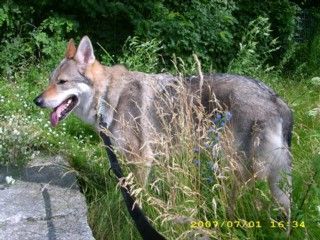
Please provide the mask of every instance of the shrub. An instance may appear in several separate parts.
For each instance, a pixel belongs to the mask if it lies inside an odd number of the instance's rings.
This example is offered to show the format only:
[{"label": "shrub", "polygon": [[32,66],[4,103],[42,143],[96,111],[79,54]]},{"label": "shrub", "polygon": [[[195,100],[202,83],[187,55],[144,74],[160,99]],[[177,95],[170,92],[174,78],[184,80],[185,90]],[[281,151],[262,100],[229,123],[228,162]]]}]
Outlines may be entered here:
[{"label": "shrub", "polygon": [[[238,7],[236,11],[235,10],[235,15],[239,23],[240,30],[236,31],[241,34],[237,34],[240,38],[242,36],[241,32],[245,32],[249,22],[256,19],[260,16],[264,17],[269,18],[271,32],[269,33],[272,39],[277,38],[280,48],[272,55],[272,63],[276,64],[280,62],[283,55],[286,51],[293,43],[294,37],[297,29],[298,17],[300,9],[296,4],[289,0],[271,0],[273,1],[265,0],[257,1],[243,0],[239,0],[237,5]],[[267,38],[265,43],[267,43]]]},{"label": "shrub", "polygon": [[249,22],[247,30],[242,38],[239,50],[236,56],[230,63],[228,67],[228,72],[231,72],[245,75],[254,76],[263,71],[267,71],[271,69],[266,62],[270,56],[272,52],[277,50],[277,39],[272,39],[271,34],[271,26],[268,18],[258,17],[256,20]]},{"label": "shrub", "polygon": [[8,79],[14,78],[14,73],[26,67],[30,63],[32,63],[36,60],[48,60],[52,63],[56,64],[65,48],[65,36],[77,29],[77,25],[75,22],[63,17],[57,16],[50,16],[42,21],[39,26],[32,25],[32,19],[27,19],[35,10],[31,7],[19,6],[9,0],[7,3],[0,7],[0,28],[1,32],[0,61],[0,73]]},{"label": "shrub", "polygon": [[308,62],[309,70],[311,73],[320,74],[320,66],[319,62],[320,56],[320,26],[317,34],[316,34],[311,42],[309,52],[309,57]]},{"label": "shrub", "polygon": [[153,39],[149,41],[143,42],[137,37],[129,37],[125,43],[123,47],[123,52],[122,56],[118,60],[118,62],[127,66],[131,70],[135,70],[139,71],[152,73],[158,71],[158,61],[159,63],[158,53],[161,48],[159,40]]},{"label": "shrub", "polygon": [[50,61],[49,64],[53,66],[58,63],[59,60],[64,53],[66,44],[65,37],[68,33],[76,31],[78,26],[75,22],[63,17],[55,16],[53,17],[49,17],[42,22],[39,27],[36,27],[30,34],[30,45],[34,50],[39,60],[40,59],[45,59]]},{"label": "shrub", "polygon": [[155,38],[161,40],[163,45],[162,54],[166,60],[170,60],[173,54],[184,59],[192,55],[192,53],[196,53],[205,65],[206,70],[211,64],[215,68],[222,69],[230,59],[233,53],[233,37],[236,20],[232,14],[236,6],[233,1],[210,0],[204,1],[191,1],[193,2],[177,1],[166,1],[162,3],[157,3],[151,11],[150,18],[142,19],[137,23],[137,27],[135,33],[143,39],[151,39]]}]

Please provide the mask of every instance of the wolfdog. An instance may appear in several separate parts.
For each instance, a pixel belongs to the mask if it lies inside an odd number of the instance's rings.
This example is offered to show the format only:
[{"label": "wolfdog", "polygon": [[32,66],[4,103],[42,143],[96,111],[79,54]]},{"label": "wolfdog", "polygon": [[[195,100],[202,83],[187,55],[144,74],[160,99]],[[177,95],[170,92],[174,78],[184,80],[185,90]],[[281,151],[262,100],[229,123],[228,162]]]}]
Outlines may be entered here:
[{"label": "wolfdog", "polygon": [[[157,108],[158,105],[165,104],[161,94],[176,95],[178,90],[172,90],[172,86],[177,82],[178,78],[169,74],[149,74],[127,70],[124,66],[118,65],[110,67],[104,66],[96,60],[90,39],[84,35],[77,49],[73,40],[69,41],[64,58],[51,74],[48,88],[34,100],[35,104],[41,107],[53,109],[50,116],[51,125],[55,126],[72,112],[86,122],[94,126],[100,132],[102,122],[112,136],[114,144],[122,152],[129,163],[135,163],[134,173],[141,184],[145,183],[149,170],[156,155],[155,148],[156,136],[155,132],[163,132],[162,126]],[[224,111],[230,112],[232,116],[227,126],[233,137],[232,145],[239,157],[239,182],[246,181],[253,176],[267,180],[273,197],[286,214],[290,218],[291,190],[291,160],[290,147],[293,119],[291,111],[285,102],[272,90],[260,81],[242,76],[227,74],[209,74],[203,76],[186,77],[182,82],[190,97],[188,101],[192,102],[193,97],[197,97],[205,110],[209,113],[218,106]],[[284,178],[289,188],[285,190],[280,188],[280,183]]]}]

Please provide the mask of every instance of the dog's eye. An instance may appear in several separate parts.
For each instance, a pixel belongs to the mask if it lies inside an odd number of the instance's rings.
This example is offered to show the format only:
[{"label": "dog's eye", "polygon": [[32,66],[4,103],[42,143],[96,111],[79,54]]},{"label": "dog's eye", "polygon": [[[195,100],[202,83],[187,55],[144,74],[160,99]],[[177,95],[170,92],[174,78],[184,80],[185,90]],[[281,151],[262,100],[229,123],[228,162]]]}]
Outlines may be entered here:
[{"label": "dog's eye", "polygon": [[60,79],[57,84],[63,84],[67,82],[66,80]]}]

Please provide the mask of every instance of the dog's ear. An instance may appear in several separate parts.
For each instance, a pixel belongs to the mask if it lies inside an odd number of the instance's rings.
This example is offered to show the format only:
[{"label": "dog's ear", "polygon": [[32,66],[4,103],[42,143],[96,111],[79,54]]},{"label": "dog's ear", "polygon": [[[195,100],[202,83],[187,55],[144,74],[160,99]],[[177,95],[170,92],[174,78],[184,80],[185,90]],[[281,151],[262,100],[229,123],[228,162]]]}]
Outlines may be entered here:
[{"label": "dog's ear", "polygon": [[81,40],[76,52],[74,59],[75,59],[79,66],[81,71],[84,71],[88,65],[94,64],[95,58],[92,45],[90,39],[86,36],[84,36]]},{"label": "dog's ear", "polygon": [[65,58],[70,59],[71,59],[75,56],[76,52],[76,47],[73,39],[71,38],[68,43],[67,46],[65,54]]}]

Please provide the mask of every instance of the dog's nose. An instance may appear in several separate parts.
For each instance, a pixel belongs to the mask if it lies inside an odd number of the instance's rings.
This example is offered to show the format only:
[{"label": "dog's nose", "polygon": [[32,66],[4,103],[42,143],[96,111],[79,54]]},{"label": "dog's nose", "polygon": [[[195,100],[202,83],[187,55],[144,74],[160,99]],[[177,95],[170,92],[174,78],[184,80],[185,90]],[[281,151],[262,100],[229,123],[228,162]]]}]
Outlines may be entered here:
[{"label": "dog's nose", "polygon": [[37,106],[41,107],[45,107],[43,106],[44,104],[44,100],[42,96],[41,95],[37,96],[34,100],[34,102]]}]

